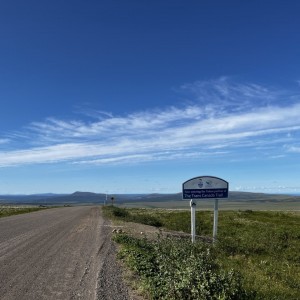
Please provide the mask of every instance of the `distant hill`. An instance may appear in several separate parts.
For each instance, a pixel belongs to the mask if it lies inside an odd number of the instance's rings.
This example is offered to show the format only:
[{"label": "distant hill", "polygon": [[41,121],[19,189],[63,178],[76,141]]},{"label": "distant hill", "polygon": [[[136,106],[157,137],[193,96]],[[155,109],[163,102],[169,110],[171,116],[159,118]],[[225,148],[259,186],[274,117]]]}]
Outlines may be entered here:
[{"label": "distant hill", "polygon": [[[44,194],[22,195],[0,195],[0,205],[6,204],[41,205],[75,205],[98,204],[103,204],[106,200],[106,194],[102,193],[82,192],[78,191],[71,194],[56,194],[50,193]],[[247,201],[254,202],[295,202],[295,201],[300,203],[300,196],[285,195],[257,193],[243,192],[229,192],[229,197],[226,201],[232,201],[236,202],[240,201],[247,202]],[[114,194],[115,203],[120,204],[126,203],[151,202],[161,202],[182,201],[182,193],[175,193],[173,194]],[[112,195],[107,195],[107,202],[110,203]]]}]

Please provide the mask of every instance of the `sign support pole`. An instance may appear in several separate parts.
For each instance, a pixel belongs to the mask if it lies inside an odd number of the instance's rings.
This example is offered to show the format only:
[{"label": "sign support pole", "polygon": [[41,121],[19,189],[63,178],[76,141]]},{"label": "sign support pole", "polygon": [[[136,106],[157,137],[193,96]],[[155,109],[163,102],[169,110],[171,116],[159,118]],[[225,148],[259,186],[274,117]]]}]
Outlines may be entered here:
[{"label": "sign support pole", "polygon": [[214,216],[213,233],[213,242],[216,242],[217,235],[218,219],[218,199],[215,199],[214,208]]},{"label": "sign support pole", "polygon": [[195,241],[196,229],[195,225],[195,221],[196,203],[192,200],[190,200],[191,214],[191,235],[192,243],[196,242]]}]

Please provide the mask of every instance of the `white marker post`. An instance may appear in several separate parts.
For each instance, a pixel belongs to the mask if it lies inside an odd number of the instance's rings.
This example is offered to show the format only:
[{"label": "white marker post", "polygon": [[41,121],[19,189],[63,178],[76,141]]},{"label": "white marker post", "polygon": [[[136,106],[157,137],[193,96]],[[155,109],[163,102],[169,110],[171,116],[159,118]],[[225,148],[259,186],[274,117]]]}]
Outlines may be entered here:
[{"label": "white marker post", "polygon": [[214,208],[214,216],[213,233],[213,242],[216,242],[217,235],[218,219],[218,199],[215,199]]},{"label": "white marker post", "polygon": [[195,221],[196,217],[195,219],[196,213],[195,215],[196,209],[196,203],[192,200],[190,201],[191,213],[191,235],[192,243],[196,242],[195,241],[196,231]]}]

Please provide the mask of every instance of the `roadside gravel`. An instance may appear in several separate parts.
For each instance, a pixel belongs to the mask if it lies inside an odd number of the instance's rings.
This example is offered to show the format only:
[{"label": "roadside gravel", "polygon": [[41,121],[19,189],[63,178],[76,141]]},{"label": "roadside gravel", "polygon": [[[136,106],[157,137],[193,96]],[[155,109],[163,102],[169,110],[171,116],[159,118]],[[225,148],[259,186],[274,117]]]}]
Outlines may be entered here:
[{"label": "roadside gravel", "polygon": [[68,207],[41,211],[28,214],[8,217],[0,219],[0,300],[18,300],[51,299],[56,300],[77,299],[92,300],[101,299],[117,300],[121,299],[128,300],[136,299],[129,295],[128,289],[122,278],[120,267],[115,259],[115,246],[111,239],[111,233],[112,229],[109,222],[103,219],[99,207]]}]

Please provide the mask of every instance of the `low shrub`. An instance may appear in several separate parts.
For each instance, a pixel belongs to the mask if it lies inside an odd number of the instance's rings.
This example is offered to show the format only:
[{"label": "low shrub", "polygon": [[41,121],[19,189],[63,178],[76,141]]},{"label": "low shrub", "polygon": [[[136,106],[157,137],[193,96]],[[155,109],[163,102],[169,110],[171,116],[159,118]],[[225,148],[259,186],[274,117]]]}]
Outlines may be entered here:
[{"label": "low shrub", "polygon": [[[218,241],[213,248],[213,255],[212,259],[218,263],[219,267],[218,274],[222,274],[223,270],[230,274],[231,270],[235,270],[241,274],[243,278],[243,286],[248,291],[255,290],[256,294],[255,299],[271,300],[280,299],[293,300],[300,299],[300,234],[299,230],[300,214],[296,212],[250,211],[251,210],[244,211],[221,211],[219,214],[218,237]],[[147,214],[153,217],[161,223],[163,228],[190,233],[190,211],[184,211],[156,210],[148,209],[128,209],[131,216],[141,216],[145,219]],[[213,212],[207,211],[196,211],[196,229],[197,235],[207,236],[211,237],[212,233],[213,217]],[[174,263],[169,260],[168,265]],[[229,298],[221,298],[219,299],[231,299]],[[182,260],[183,264],[186,262]]]},{"label": "low shrub", "polygon": [[162,222],[157,218],[156,217],[146,213],[144,215],[143,213],[135,214],[131,213],[130,210],[127,209],[114,206],[106,206],[102,208],[105,216],[112,218],[122,220],[128,222],[134,222],[143,224],[157,227],[161,227],[162,226]]},{"label": "low shrub", "polygon": [[140,276],[143,288],[151,299],[223,299],[254,299],[255,293],[253,292],[247,293],[242,284],[242,279],[240,275],[232,270],[228,271],[221,270],[215,261],[213,253],[209,247],[201,243],[197,243],[193,244],[186,240],[170,238],[153,241],[149,241],[144,238],[142,239],[133,238],[125,234],[119,234],[115,236],[115,240],[122,245],[119,257],[124,260],[131,269]]}]

